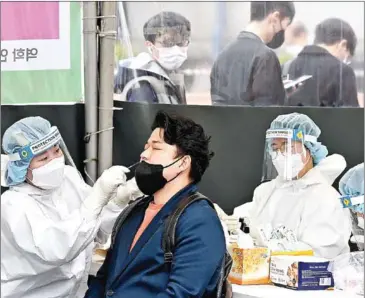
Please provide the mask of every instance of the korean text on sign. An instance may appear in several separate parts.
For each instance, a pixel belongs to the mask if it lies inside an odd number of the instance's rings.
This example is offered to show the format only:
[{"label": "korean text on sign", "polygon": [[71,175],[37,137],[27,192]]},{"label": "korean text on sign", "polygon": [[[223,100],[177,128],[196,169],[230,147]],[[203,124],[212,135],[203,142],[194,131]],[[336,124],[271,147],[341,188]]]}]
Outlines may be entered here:
[{"label": "korean text on sign", "polygon": [[[38,54],[38,49],[36,48],[14,48],[12,52],[12,56],[13,62],[16,62],[18,60],[24,60],[28,61],[31,59],[37,58]],[[8,49],[1,49],[1,62],[8,62],[8,59],[9,53]]]}]

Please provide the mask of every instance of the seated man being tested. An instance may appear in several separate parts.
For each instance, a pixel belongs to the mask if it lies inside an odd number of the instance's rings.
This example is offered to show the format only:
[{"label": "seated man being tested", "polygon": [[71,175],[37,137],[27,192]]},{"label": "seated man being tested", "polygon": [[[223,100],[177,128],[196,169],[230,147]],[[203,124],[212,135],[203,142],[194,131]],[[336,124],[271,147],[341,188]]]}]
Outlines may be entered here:
[{"label": "seated man being tested", "polygon": [[163,298],[212,297],[216,289],[226,249],[223,229],[212,204],[204,199],[190,203],[178,219],[175,228],[175,243],[169,254],[163,240],[166,226],[171,214],[175,214],[186,200],[194,198],[197,193],[197,186],[208,166],[213,155],[209,148],[210,137],[206,135],[202,127],[189,119],[178,116],[171,116],[163,112],[158,112],[152,126],[152,132],[141,155],[141,160],[135,171],[135,176],[138,187],[147,196],[138,201],[131,212],[122,221],[123,213],[116,223],[112,238],[112,245],[101,268],[96,277],[89,281],[89,289],[85,297],[90,298],[113,297]]}]

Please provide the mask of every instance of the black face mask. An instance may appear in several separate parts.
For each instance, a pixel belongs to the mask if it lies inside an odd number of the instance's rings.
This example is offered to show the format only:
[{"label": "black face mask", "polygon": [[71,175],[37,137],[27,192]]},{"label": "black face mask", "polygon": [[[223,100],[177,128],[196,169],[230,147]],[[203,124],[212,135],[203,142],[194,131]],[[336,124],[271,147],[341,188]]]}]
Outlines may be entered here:
[{"label": "black face mask", "polygon": [[284,42],[285,38],[285,32],[286,31],[282,30],[275,34],[275,35],[272,40],[268,44],[267,42],[267,46],[273,49],[277,49],[277,48],[281,47]]},{"label": "black face mask", "polygon": [[163,175],[163,170],[171,166],[180,160],[182,157],[172,163],[164,167],[159,164],[150,164],[144,161],[140,162],[135,171],[135,177],[137,185],[141,192],[147,195],[152,195],[165,186],[169,182],[175,179],[179,174],[176,177],[169,181],[166,180]]}]

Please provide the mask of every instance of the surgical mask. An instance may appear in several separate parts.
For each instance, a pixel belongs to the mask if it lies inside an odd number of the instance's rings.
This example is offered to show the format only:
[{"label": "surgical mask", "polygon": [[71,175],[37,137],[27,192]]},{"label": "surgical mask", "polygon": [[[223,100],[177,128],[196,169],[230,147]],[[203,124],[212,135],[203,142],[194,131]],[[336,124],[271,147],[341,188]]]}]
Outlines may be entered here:
[{"label": "surgical mask", "polygon": [[158,62],[164,69],[169,70],[175,70],[179,68],[186,61],[187,57],[187,47],[183,47],[173,46],[174,47],[155,48],[158,50],[159,54]]},{"label": "surgical mask", "polygon": [[303,169],[304,165],[301,154],[298,154],[300,153],[290,155],[290,159],[289,159],[281,153],[277,154],[276,158],[272,160],[273,164],[275,167],[277,171],[279,176],[286,180],[290,180],[293,178],[298,176],[299,172]]},{"label": "surgical mask", "polygon": [[163,175],[163,170],[171,166],[180,160],[182,157],[175,161],[165,167],[160,164],[150,164],[144,161],[140,162],[135,171],[135,178],[137,185],[141,192],[147,195],[152,195],[161,189],[169,182],[176,178],[178,175],[174,178],[168,182]]},{"label": "surgical mask", "polygon": [[285,32],[284,30],[281,30],[277,33],[276,33],[272,40],[268,43],[267,42],[267,46],[273,49],[277,49],[277,48],[281,47],[284,42],[285,38]]},{"label": "surgical mask", "polygon": [[45,190],[49,190],[54,189],[60,187],[62,183],[64,178],[64,174],[65,162],[63,155],[62,157],[56,158],[51,161],[45,165],[39,168],[31,169],[33,178],[31,182],[36,186],[40,188]]}]

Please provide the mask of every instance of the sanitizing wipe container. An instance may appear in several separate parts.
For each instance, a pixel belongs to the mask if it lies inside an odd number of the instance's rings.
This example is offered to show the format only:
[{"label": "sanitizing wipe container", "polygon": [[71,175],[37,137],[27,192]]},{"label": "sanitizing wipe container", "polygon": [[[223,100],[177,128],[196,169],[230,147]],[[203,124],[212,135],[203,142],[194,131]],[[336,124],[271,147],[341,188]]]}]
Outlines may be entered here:
[{"label": "sanitizing wipe container", "polygon": [[334,287],[334,281],[332,275],[332,273],[327,270],[329,264],[328,260],[311,256],[272,256],[270,266],[270,279],[273,284],[277,286],[280,286],[296,290],[326,290]]},{"label": "sanitizing wipe container", "polygon": [[270,257],[270,253],[268,248],[263,247],[247,248],[247,249],[231,246],[229,250],[233,260],[232,268],[230,273],[228,279],[232,284],[243,285],[254,285],[269,284]]}]

